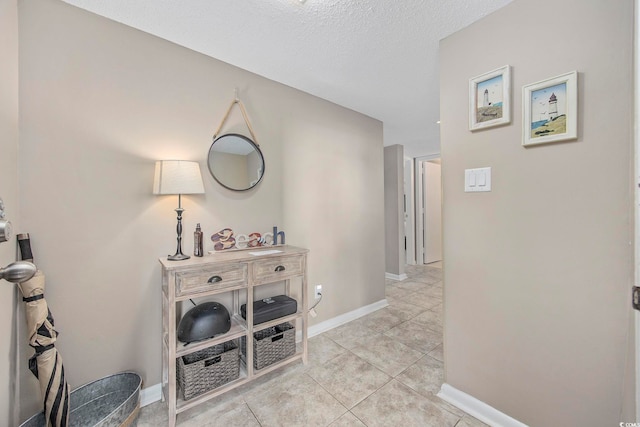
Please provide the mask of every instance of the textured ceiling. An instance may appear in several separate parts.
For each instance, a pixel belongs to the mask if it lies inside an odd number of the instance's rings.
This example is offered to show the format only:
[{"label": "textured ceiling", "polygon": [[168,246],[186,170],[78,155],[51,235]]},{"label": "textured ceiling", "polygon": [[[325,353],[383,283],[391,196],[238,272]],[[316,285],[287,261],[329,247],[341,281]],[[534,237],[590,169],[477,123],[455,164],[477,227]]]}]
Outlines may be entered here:
[{"label": "textured ceiling", "polygon": [[295,0],[63,0],[66,2],[173,42],[239,67],[381,120],[384,124],[384,145],[401,144],[405,146],[405,154],[413,157],[439,152],[439,97],[438,52],[439,40],[507,4],[512,0],[309,0],[302,2]]}]

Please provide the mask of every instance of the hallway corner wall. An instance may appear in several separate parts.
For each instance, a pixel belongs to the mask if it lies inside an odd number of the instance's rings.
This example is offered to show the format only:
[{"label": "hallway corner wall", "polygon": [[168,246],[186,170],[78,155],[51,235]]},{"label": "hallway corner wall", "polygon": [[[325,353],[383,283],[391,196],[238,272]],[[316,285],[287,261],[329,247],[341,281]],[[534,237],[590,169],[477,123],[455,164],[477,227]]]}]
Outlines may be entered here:
[{"label": "hallway corner wall", "polygon": [[[445,382],[527,425],[556,425],[604,426],[633,421],[623,391],[629,389],[625,376],[632,375],[627,359],[632,332],[631,288],[634,276],[633,217],[633,1],[602,2],[575,0],[518,0],[441,41],[441,122],[444,200]],[[522,146],[522,88],[526,85],[573,71],[578,71],[578,140],[526,147]],[[469,79],[508,64],[512,67],[512,123],[473,132],[469,131]],[[465,168],[492,167],[492,192],[464,193]]]},{"label": "hallway corner wall", "polygon": [[404,211],[403,207],[404,199],[404,158],[402,145],[393,145],[384,147],[384,200],[385,222],[385,267],[386,273],[398,277],[403,277],[406,260],[404,242]]}]

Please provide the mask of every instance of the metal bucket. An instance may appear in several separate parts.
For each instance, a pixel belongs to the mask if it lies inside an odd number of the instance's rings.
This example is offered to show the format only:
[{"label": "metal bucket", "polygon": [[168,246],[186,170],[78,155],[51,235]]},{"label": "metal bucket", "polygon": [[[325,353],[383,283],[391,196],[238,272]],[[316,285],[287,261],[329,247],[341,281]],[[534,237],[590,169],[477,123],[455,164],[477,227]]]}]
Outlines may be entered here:
[{"label": "metal bucket", "polygon": [[[69,427],[136,427],[139,413],[139,396],[142,383],[142,379],[138,374],[131,372],[125,372],[106,377],[84,385],[70,392],[70,404]],[[20,427],[46,427],[44,415],[42,412],[26,420]]]}]

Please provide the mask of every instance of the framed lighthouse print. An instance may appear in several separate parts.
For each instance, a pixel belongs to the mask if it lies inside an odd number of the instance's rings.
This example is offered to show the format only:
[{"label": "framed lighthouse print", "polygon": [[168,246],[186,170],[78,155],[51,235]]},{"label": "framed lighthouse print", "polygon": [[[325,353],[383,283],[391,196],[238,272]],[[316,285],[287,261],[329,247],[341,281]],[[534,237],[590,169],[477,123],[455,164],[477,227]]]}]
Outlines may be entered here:
[{"label": "framed lighthouse print", "polygon": [[507,124],[511,122],[510,111],[510,100],[511,96],[510,91],[511,86],[510,75],[510,66],[506,65],[499,68],[470,79],[469,82],[469,129],[472,131]]},{"label": "framed lighthouse print", "polygon": [[523,91],[523,145],[525,146],[577,139],[577,72],[573,71],[562,75],[524,86]]}]

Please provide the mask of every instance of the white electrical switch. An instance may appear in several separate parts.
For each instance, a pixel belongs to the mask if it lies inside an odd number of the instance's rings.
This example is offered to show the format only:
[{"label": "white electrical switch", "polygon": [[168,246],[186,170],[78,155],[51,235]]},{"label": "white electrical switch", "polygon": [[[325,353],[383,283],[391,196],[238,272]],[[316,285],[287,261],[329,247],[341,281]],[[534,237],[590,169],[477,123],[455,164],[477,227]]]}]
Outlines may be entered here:
[{"label": "white electrical switch", "polygon": [[486,174],[481,172],[481,173],[478,174],[479,178],[478,181],[478,185],[481,186],[485,186],[486,184]]},{"label": "white electrical switch", "polygon": [[465,192],[484,192],[491,191],[491,167],[484,167],[486,168],[465,169]]}]

